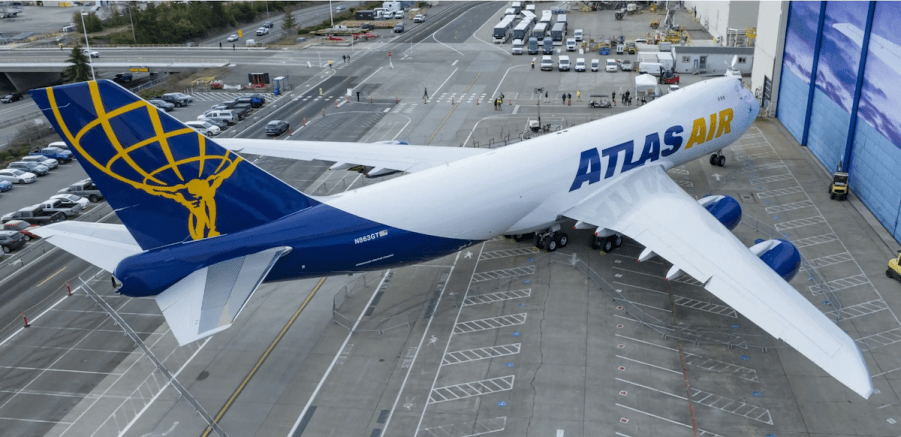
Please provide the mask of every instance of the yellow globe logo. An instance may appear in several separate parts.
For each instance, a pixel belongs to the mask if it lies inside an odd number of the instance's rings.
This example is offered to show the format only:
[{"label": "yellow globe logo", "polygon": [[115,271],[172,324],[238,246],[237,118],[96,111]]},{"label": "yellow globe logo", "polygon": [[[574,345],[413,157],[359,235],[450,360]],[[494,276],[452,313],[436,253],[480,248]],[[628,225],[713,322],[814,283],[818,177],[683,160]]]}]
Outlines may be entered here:
[{"label": "yellow globe logo", "polygon": [[[223,150],[225,154],[208,154],[206,137],[188,127],[182,126],[170,131],[165,131],[159,110],[144,100],[139,100],[107,112],[101,100],[98,84],[92,80],[89,87],[97,118],[89,122],[79,131],[73,135],[61,117],[52,89],[48,89],[48,98],[54,114],[64,134],[76,150],[92,165],[107,175],[151,195],[163,197],[177,202],[189,210],[188,230],[191,238],[195,240],[219,235],[216,226],[217,215],[215,197],[217,189],[231,176],[237,166],[243,159],[217,146],[210,149]],[[124,134],[117,135],[113,125],[122,130],[122,122],[116,123],[116,118],[128,114],[135,110],[140,117],[148,117],[153,130],[146,135],[131,129]],[[91,141],[92,153],[82,146],[82,140],[88,132],[97,135],[98,129],[112,149],[106,150],[97,150],[97,140]],[[151,168],[144,168],[135,161],[147,162],[149,157],[157,161]]]}]

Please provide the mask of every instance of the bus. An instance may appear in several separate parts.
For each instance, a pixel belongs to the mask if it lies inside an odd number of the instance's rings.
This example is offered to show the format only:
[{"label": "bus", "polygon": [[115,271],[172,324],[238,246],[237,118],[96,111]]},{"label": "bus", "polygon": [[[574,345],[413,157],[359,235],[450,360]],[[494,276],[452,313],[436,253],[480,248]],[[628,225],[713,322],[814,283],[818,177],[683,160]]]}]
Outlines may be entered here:
[{"label": "bus", "polygon": [[530,35],[532,28],[532,23],[523,19],[513,30],[513,39],[518,39],[526,41]]},{"label": "bus", "polygon": [[498,43],[502,44],[506,42],[509,38],[511,36],[514,18],[515,17],[511,15],[506,15],[501,21],[501,22],[494,27],[493,32],[494,43]]},{"label": "bus", "polygon": [[535,14],[531,12],[527,11],[522,11],[521,16],[522,14],[522,19],[523,21],[527,21],[533,24],[533,25],[537,23],[537,19]]},{"label": "bus", "polygon": [[549,27],[551,24],[553,16],[552,11],[548,10],[544,10],[542,13],[542,16],[540,20],[541,23],[546,23]]},{"label": "bus", "polygon": [[537,38],[541,42],[546,35],[547,37],[547,27],[548,29],[547,23],[537,23],[532,32],[532,36]]},{"label": "bus", "polygon": [[563,41],[566,34],[565,23],[557,22],[553,27],[551,31],[551,36],[554,41]]},{"label": "bus", "polygon": [[564,33],[568,30],[567,20],[567,16],[564,14],[558,14],[556,19],[556,23],[559,24],[563,23],[563,27]]},{"label": "bus", "polygon": [[522,2],[518,1],[513,1],[511,7],[515,10],[515,14],[519,15],[522,10]]}]

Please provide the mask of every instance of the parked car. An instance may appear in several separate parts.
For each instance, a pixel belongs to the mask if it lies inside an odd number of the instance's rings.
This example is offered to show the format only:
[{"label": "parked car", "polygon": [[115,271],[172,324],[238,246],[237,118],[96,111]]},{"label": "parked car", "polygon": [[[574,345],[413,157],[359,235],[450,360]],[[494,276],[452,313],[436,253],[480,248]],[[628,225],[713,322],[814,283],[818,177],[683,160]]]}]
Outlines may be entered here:
[{"label": "parked car", "polygon": [[425,16],[420,14],[415,16],[413,22],[416,23],[421,23],[425,21]]},{"label": "parked car", "polygon": [[617,62],[613,59],[607,59],[606,62],[605,66],[605,70],[608,72],[616,72],[618,68],[617,66]]},{"label": "parked car", "polygon": [[67,149],[62,149],[54,145],[57,143],[52,143],[51,145],[40,150],[40,152],[31,153],[29,156],[40,156],[50,160],[56,160],[58,164],[70,162],[74,157],[73,153]]},{"label": "parked car", "polygon": [[403,33],[404,31],[404,24],[401,22],[396,24],[393,30],[394,33]]},{"label": "parked car", "polygon": [[266,35],[269,33],[269,29],[266,27],[261,27],[256,30],[256,36],[261,36]]},{"label": "parked car", "polygon": [[196,120],[210,123],[218,127],[219,127],[220,131],[222,131],[226,130],[229,126],[227,122],[221,120],[211,119],[210,119],[203,117],[204,118],[199,118]]},{"label": "parked car", "polygon": [[289,124],[282,120],[273,120],[266,124],[265,131],[267,136],[276,136],[280,135],[285,132],[289,130]]},{"label": "parked car", "polygon": [[395,19],[403,19],[404,17],[404,11],[400,10],[399,11],[395,11],[394,16]]},{"label": "parked car", "polygon": [[31,162],[48,167],[51,170],[55,169],[59,166],[59,162],[55,159],[50,159],[43,156],[39,154],[31,154],[33,155],[28,155],[21,158],[22,162]]},{"label": "parked car", "polygon": [[7,169],[15,169],[23,171],[30,172],[39,176],[43,176],[49,174],[49,168],[44,165],[32,162],[16,161],[18,162],[12,162],[8,165]]},{"label": "parked car", "polygon": [[592,59],[591,62],[591,71],[593,72],[597,72],[599,69],[599,60],[597,59]]},{"label": "parked car", "polygon": [[3,96],[5,97],[0,98],[0,102],[5,103],[11,103],[17,101],[24,99],[23,98],[22,94],[18,93],[12,93],[14,94],[10,94]]},{"label": "parked car", "polygon": [[632,71],[634,67],[634,65],[630,60],[626,59],[627,60],[623,60],[620,64],[620,67],[622,71]]},{"label": "parked car", "polygon": [[569,51],[575,51],[576,49],[576,39],[574,38],[568,38],[566,41],[566,50]]},{"label": "parked car", "polygon": [[184,123],[191,128],[206,136],[210,137],[218,135],[221,131],[218,126],[212,124],[208,122],[199,120],[197,121],[189,121]]},{"label": "parked car", "polygon": [[15,212],[6,214],[0,218],[0,222],[6,223],[12,220],[22,220],[32,224],[46,224],[59,222],[65,220],[65,216],[62,212],[56,211],[45,211],[41,204],[37,204],[31,206],[25,207]]},{"label": "parked car", "polygon": [[71,154],[71,150],[69,148],[67,143],[63,141],[56,141],[58,142],[53,142],[47,145],[48,148],[55,148],[60,149],[64,151],[69,151]]},{"label": "parked car", "polygon": [[372,24],[367,22],[360,25],[363,30],[374,30],[375,28],[376,27]]},{"label": "parked car", "polygon": [[237,123],[241,119],[238,115],[230,110],[208,110],[201,115],[197,117],[198,120],[202,118],[220,120],[225,122],[229,124],[233,124]]},{"label": "parked car", "polygon": [[7,222],[2,225],[2,231],[15,231],[21,233],[24,237],[25,241],[29,241],[32,239],[37,239],[41,237],[31,232],[35,229],[41,227],[38,225],[33,225],[27,222],[20,220],[12,220]]},{"label": "parked car", "polygon": [[90,56],[90,58],[99,58],[99,52],[87,49],[82,49],[82,54],[86,56]]},{"label": "parked car", "polygon": [[73,194],[57,194],[50,197],[50,199],[60,199],[64,200],[68,202],[77,203],[81,205],[83,209],[87,208],[91,202],[86,198]]},{"label": "parked car", "polygon": [[238,40],[239,38],[240,37],[236,34],[232,34],[227,38],[227,42],[234,42]]},{"label": "parked car", "polygon": [[133,77],[132,73],[118,73],[114,75],[113,81],[119,83],[125,83],[133,81]]},{"label": "parked car", "polygon": [[175,105],[171,103],[158,99],[149,99],[148,102],[158,108],[168,112],[174,109]]},{"label": "parked car", "polygon": [[58,191],[59,194],[74,194],[79,196],[88,198],[92,202],[96,202],[105,197],[103,195],[89,177]]},{"label": "parked car", "polygon": [[173,92],[175,93],[168,93],[164,95],[171,95],[176,97],[188,103],[193,103],[194,99],[192,96],[183,93],[177,92]]},{"label": "parked car", "polygon": [[40,204],[45,212],[61,212],[66,219],[77,215],[85,208],[79,203],[73,202],[62,199],[49,199]]},{"label": "parked car", "polygon": [[27,184],[35,182],[38,176],[33,173],[15,169],[2,169],[0,172],[0,180],[5,180],[15,184]]},{"label": "parked car", "polygon": [[7,180],[0,180],[0,192],[4,192],[12,190],[13,186],[12,182],[11,182]]},{"label": "parked car", "polygon": [[26,241],[25,237],[22,233],[12,230],[14,231],[0,231],[0,248],[2,248],[3,253],[8,253],[24,246]]}]

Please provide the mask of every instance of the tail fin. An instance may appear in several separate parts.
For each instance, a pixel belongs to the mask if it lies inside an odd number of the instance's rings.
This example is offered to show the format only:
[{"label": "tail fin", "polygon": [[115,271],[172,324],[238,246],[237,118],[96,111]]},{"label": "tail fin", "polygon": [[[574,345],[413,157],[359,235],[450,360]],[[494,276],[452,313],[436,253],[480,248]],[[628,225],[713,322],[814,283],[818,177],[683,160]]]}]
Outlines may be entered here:
[{"label": "tail fin", "polygon": [[30,91],[33,99],[70,148],[143,250],[184,241],[196,240],[239,231],[263,224],[319,203],[222,147],[113,82],[103,80],[86,82]]}]

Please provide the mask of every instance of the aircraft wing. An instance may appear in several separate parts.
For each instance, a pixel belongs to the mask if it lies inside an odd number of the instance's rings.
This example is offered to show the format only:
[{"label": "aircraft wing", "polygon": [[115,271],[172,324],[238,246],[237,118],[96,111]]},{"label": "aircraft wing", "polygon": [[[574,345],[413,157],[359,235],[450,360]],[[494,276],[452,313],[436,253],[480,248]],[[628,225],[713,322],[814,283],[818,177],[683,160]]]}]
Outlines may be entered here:
[{"label": "aircraft wing", "polygon": [[425,146],[376,143],[293,141],[269,141],[254,139],[223,139],[215,139],[220,146],[235,152],[307,161],[319,160],[351,165],[361,165],[396,170],[409,173],[423,170],[487,152],[487,149],[455,147]]},{"label": "aircraft wing", "polygon": [[277,247],[242,257],[230,259],[195,271],[170,287],[155,298],[179,344],[184,345],[227,329],[234,321],[279,258],[290,251],[290,247]]},{"label": "aircraft wing", "polygon": [[699,281],[709,291],[770,334],[786,342],[835,378],[863,397],[868,398],[874,389],[866,361],[856,344],[849,336],[756,256],[737,238],[667,176],[663,168],[655,165],[632,170],[617,181],[602,188],[562,215],[629,236]]}]

